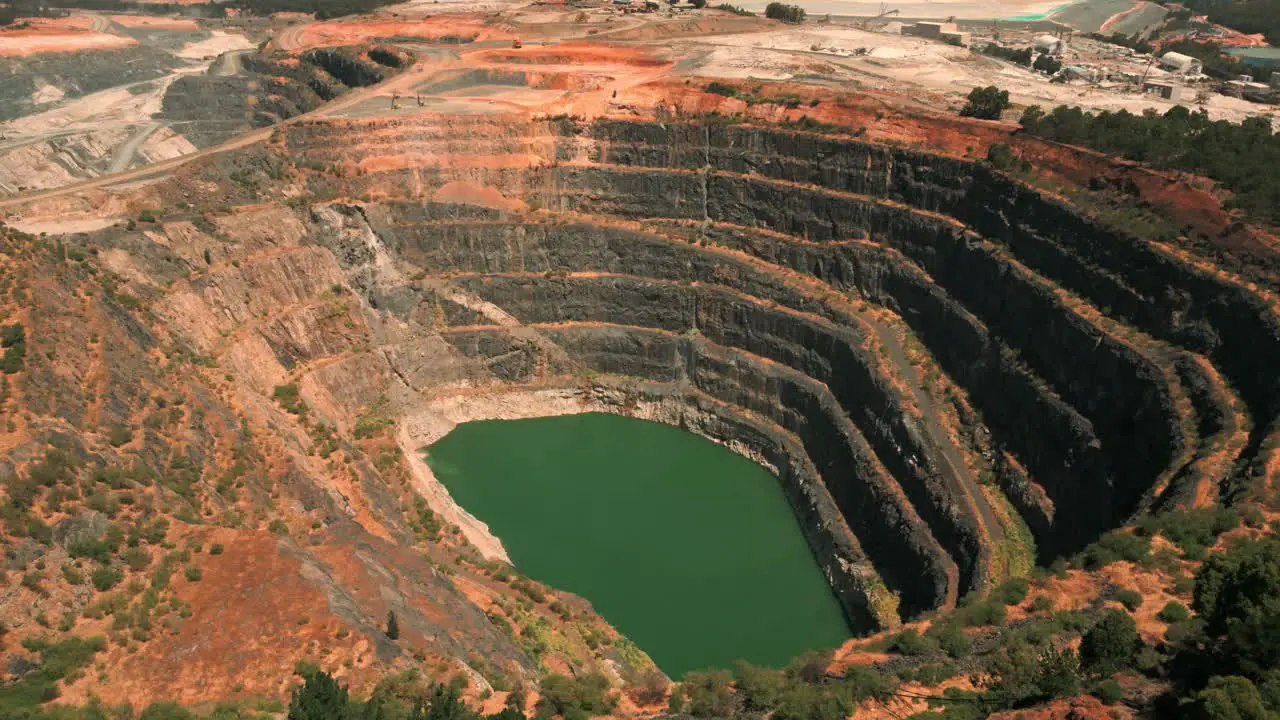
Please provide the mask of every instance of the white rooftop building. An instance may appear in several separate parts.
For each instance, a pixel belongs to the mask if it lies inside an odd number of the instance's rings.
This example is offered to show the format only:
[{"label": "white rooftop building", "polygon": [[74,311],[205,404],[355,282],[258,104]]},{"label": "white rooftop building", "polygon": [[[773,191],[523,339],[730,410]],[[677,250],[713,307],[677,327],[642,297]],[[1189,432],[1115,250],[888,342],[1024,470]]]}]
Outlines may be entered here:
[{"label": "white rooftop building", "polygon": [[1161,67],[1178,73],[1193,74],[1201,74],[1203,69],[1202,64],[1200,60],[1184,54],[1173,52],[1169,52],[1160,57],[1159,63]]}]

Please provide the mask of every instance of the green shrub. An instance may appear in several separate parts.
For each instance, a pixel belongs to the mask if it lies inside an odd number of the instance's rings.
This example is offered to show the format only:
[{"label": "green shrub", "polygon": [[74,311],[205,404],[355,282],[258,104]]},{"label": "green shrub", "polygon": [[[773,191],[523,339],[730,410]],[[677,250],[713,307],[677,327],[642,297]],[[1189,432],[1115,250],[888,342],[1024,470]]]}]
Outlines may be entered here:
[{"label": "green shrub", "polygon": [[727,97],[735,97],[737,94],[737,88],[720,82],[714,81],[705,86],[704,90],[709,93]]},{"label": "green shrub", "polygon": [[1239,543],[1224,552],[1214,554],[1200,568],[1196,576],[1193,608],[1203,621],[1209,636],[1220,639],[1221,650],[1247,673],[1259,675],[1266,669],[1280,666],[1280,642],[1276,641],[1280,626],[1280,540],[1270,537],[1260,540],[1250,540]]},{"label": "green shrub", "polygon": [[304,675],[304,683],[293,691],[288,711],[288,720],[341,720],[348,717],[350,706],[347,690],[329,675],[316,669],[314,672]]},{"label": "green shrub", "polygon": [[817,686],[806,684],[793,684],[784,690],[772,717],[777,720],[842,720],[852,712],[852,704],[838,692],[830,692]]},{"label": "green shrub", "polygon": [[304,414],[307,410],[306,404],[300,399],[299,390],[296,384],[290,383],[287,384],[275,386],[273,393],[273,397],[284,409],[292,414],[299,415]]},{"label": "green shrub", "polygon": [[733,676],[737,694],[742,701],[744,711],[752,712],[768,712],[777,706],[786,683],[783,673],[775,669],[756,666],[740,660],[734,665]]},{"label": "green shrub", "polygon": [[153,703],[146,707],[139,716],[138,720],[194,720],[195,716],[187,709],[176,703],[167,701]]},{"label": "green shrub", "polygon": [[1018,163],[1018,158],[1013,152],[1010,145],[1006,143],[993,143],[988,149],[987,160],[995,169],[1006,170],[1015,167]]},{"label": "green shrub", "polygon": [[23,370],[26,356],[26,339],[25,330],[21,323],[14,323],[0,329],[0,347],[4,348],[3,356],[0,360],[0,369],[6,374],[14,374]]},{"label": "green shrub", "polygon": [[1054,607],[1054,601],[1052,597],[1048,595],[1041,594],[1034,597],[1028,609],[1033,613],[1042,613],[1051,611]]},{"label": "green shrub", "polygon": [[65,564],[62,568],[62,574],[65,581],[71,585],[78,585],[83,584],[84,580],[83,574],[71,564]]},{"label": "green shrub", "polygon": [[938,647],[949,656],[953,658],[958,658],[968,654],[971,649],[972,643],[958,623],[950,622],[939,622],[931,626],[926,636],[936,641]]},{"label": "green shrub", "polygon": [[1268,711],[1267,704],[1259,690],[1248,678],[1237,676],[1215,676],[1210,679],[1207,687],[1184,700],[1181,708],[1183,717],[1210,720],[1267,720],[1275,716]]},{"label": "green shrub", "polygon": [[1125,608],[1131,612],[1136,611],[1142,604],[1144,599],[1141,593],[1130,589],[1124,589],[1115,593],[1115,600],[1121,603]]},{"label": "green shrub", "polygon": [[1007,613],[1006,606],[1001,602],[989,600],[971,600],[967,597],[965,603],[955,611],[954,618],[966,627],[999,626],[1004,624]]},{"label": "green shrub", "polygon": [[1028,594],[1030,585],[1027,578],[1010,578],[997,588],[994,594],[994,598],[1006,605],[1010,606],[1017,605],[1023,602]]},{"label": "green shrub", "polygon": [[129,428],[122,426],[114,426],[109,431],[107,437],[109,444],[113,447],[118,448],[126,444],[132,440],[132,432]]},{"label": "green shrub", "polygon": [[1174,601],[1170,601],[1157,613],[1157,618],[1163,622],[1171,624],[1187,621],[1190,617],[1190,613],[1188,608],[1180,602]]},{"label": "green shrub", "polygon": [[785,4],[780,2],[771,2],[766,7],[765,16],[770,19],[779,20],[786,23],[793,24],[803,23],[806,18],[806,12],[798,6]]},{"label": "green shrub", "polygon": [[94,570],[91,576],[91,582],[97,590],[104,592],[113,588],[122,580],[123,574],[117,569],[110,566],[103,566]]},{"label": "green shrub", "polygon": [[1102,675],[1108,675],[1131,667],[1140,644],[1135,622],[1131,616],[1124,612],[1116,610],[1107,610],[1101,617],[1082,637],[1080,648],[1080,658],[1085,667]]},{"label": "green shrub", "polygon": [[1113,705],[1119,702],[1124,696],[1124,692],[1120,685],[1114,679],[1108,678],[1100,683],[1091,693],[1106,705]]},{"label": "green shrub", "polygon": [[960,112],[960,116],[986,119],[999,119],[1004,111],[1010,107],[1008,91],[1004,91],[994,86],[973,88],[967,97],[967,103]]},{"label": "green shrub", "polygon": [[146,569],[150,563],[150,555],[144,550],[137,547],[126,549],[121,555],[122,561],[133,571],[141,571]]},{"label": "green shrub", "polygon": [[198,566],[192,565],[187,565],[184,570],[184,577],[190,582],[199,582],[202,578],[202,571]]},{"label": "green shrub", "polygon": [[538,717],[549,717],[553,715],[561,715],[567,720],[584,720],[589,717],[611,713],[617,702],[610,694],[608,681],[601,675],[593,673],[572,679],[561,675],[550,675],[544,678],[540,684],[540,697],[535,707]]},{"label": "green shrub", "polygon": [[1119,531],[1113,531],[1104,535],[1097,541],[1088,546],[1084,552],[1084,564],[1089,569],[1097,569],[1122,560],[1141,564],[1147,560],[1150,550],[1150,538]]},{"label": "green shrub", "polygon": [[106,641],[101,637],[80,638],[73,637],[51,644],[45,641],[30,638],[22,644],[29,651],[41,654],[40,666],[14,682],[0,687],[0,718],[28,718],[36,707],[57,697],[58,692],[56,683],[77,673],[92,662],[94,655],[106,648]]},{"label": "green shrub", "polygon": [[210,555],[221,555],[224,550],[224,546],[219,543],[215,543],[211,545],[209,551]]},{"label": "green shrub", "polygon": [[1143,531],[1150,535],[1161,534],[1190,556],[1197,557],[1202,555],[1205,549],[1215,544],[1218,536],[1238,526],[1241,519],[1229,508],[1208,508],[1202,509],[1169,512],[1144,518],[1140,525]]},{"label": "green shrub", "polygon": [[894,636],[890,645],[890,649],[903,655],[914,656],[923,656],[936,654],[940,651],[938,645],[933,639],[920,635],[915,629],[909,628]]}]

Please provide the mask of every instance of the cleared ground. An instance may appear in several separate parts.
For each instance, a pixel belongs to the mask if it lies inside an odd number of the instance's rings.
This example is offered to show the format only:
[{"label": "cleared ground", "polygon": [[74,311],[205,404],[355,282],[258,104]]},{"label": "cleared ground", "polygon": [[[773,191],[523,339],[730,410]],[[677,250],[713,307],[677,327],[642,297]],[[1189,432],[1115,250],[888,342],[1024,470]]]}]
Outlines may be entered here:
[{"label": "cleared ground", "polygon": [[[1161,20],[1164,8],[1135,0],[1089,0],[1077,3],[1012,1],[982,4],[960,0],[892,6],[900,12],[891,24],[853,21],[848,14],[879,14],[879,3],[807,3],[811,21],[799,27],[709,10],[685,14],[625,12],[611,4],[593,8],[494,2],[409,2],[369,15],[317,22],[304,16],[278,17],[258,32],[172,17],[85,14],[39,23],[25,33],[0,33],[0,56],[33,47],[55,47],[69,37],[85,38],[91,44],[79,54],[37,53],[35,59],[67,57],[93,62],[93,43],[117,44],[117,52],[151,53],[174,64],[108,87],[83,88],[45,71],[20,93],[21,115],[0,126],[0,193],[14,194],[63,186],[100,175],[188,154],[247,132],[253,102],[218,102],[193,121],[190,105],[214,99],[211,90],[175,100],[182,112],[159,114],[164,101],[178,77],[211,75],[226,79],[225,90],[243,99],[253,94],[254,76],[246,74],[246,55],[261,39],[270,39],[268,51],[300,54],[310,49],[379,43],[397,46],[415,55],[415,65],[393,79],[333,105],[306,111],[360,118],[430,114],[483,115],[622,114],[666,104],[681,110],[676,85],[702,86],[714,80],[801,82],[816,91],[892,93],[908,105],[957,110],[972,87],[993,84],[1009,91],[1015,105],[1077,105],[1089,110],[1165,111],[1179,103],[1138,92],[1139,79],[1165,76],[1147,60],[1076,36],[1068,47],[1063,62],[1108,68],[1100,82],[1053,82],[1045,75],[962,48],[894,32],[903,17],[1022,18],[1029,22],[1022,30],[1006,21],[999,28],[1001,43],[1027,46],[1049,19],[1088,31],[1138,33]],[[1270,112],[1267,107],[1209,92],[1206,88],[1189,87],[1179,101],[1204,109],[1214,118],[1236,121]],[[980,23],[969,23],[976,44],[991,39]],[[133,61],[114,59],[105,68],[137,68]]]}]

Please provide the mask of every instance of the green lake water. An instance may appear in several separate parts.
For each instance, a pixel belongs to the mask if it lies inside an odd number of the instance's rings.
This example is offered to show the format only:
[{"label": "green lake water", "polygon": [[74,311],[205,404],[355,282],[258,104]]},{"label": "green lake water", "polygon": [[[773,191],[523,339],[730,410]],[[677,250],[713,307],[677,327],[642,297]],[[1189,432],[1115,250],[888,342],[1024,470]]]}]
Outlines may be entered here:
[{"label": "green lake water", "polygon": [[607,414],[595,413],[513,421],[486,421],[462,424],[428,449],[427,463],[459,504],[491,527],[520,571],[548,585],[584,596],[604,618],[644,649],[669,676],[711,666],[728,667],[736,658],[778,667],[805,650],[834,647],[851,635],[846,620],[805,541],[778,481],[763,468],[715,443],[666,425]]}]

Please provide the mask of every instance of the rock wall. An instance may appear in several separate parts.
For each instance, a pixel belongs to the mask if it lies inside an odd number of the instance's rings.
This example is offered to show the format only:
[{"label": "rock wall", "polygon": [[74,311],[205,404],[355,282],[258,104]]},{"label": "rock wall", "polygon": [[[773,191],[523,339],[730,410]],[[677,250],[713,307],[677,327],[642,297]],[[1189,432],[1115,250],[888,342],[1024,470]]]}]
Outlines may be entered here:
[{"label": "rock wall", "polygon": [[[878,577],[900,597],[904,616],[943,606],[1002,577],[1014,530],[998,520],[993,503],[1009,503],[1032,532],[1041,561],[1075,551],[1143,509],[1212,499],[1254,461],[1275,426],[1280,396],[1268,364],[1280,355],[1275,314],[1262,297],[1151,242],[1122,235],[975,163],[837,137],[772,128],[685,122],[401,118],[378,125],[364,165],[387,165],[341,180],[315,174],[314,190],[376,191],[396,199],[341,210],[362,228],[359,242],[336,241],[323,229],[312,234],[354,272],[373,242],[402,277],[361,291],[371,304],[415,328],[441,333],[470,369],[461,376],[479,385],[532,384],[593,372],[679,387],[794,436]],[[290,132],[288,147],[304,162],[341,160],[326,144],[336,128],[307,123]],[[497,193],[494,207],[433,202],[437,190],[450,182]],[[500,156],[504,162],[445,165],[434,157]],[[917,341],[922,355],[910,356],[902,348]],[[1252,337],[1262,352],[1241,352]]]}]

